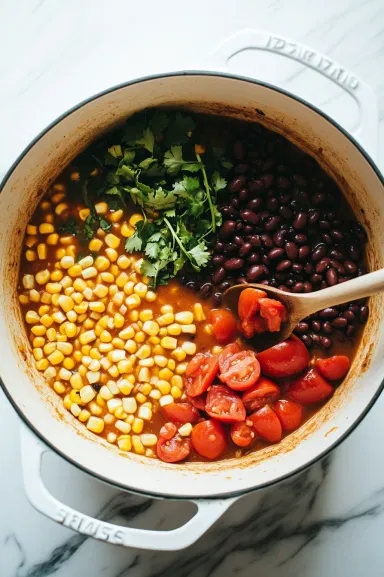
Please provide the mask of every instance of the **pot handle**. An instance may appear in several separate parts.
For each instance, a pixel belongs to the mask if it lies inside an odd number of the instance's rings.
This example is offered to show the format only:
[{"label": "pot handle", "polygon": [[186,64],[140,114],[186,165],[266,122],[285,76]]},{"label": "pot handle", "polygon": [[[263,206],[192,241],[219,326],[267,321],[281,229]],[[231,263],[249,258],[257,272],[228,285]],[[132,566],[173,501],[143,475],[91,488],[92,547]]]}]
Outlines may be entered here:
[{"label": "pot handle", "polygon": [[230,58],[237,54],[249,49],[258,49],[283,55],[294,60],[319,72],[351,95],[357,103],[360,111],[360,126],[352,133],[369,153],[373,159],[377,160],[378,144],[378,107],[376,95],[369,85],[330,58],[324,55],[316,50],[298,42],[260,30],[244,29],[229,37],[218,46],[214,52],[209,55],[205,62],[211,69],[224,71]]},{"label": "pot handle", "polygon": [[190,500],[197,505],[197,512],[187,523],[176,529],[168,531],[146,530],[125,527],[100,520],[84,514],[66,505],[54,497],[48,490],[44,484],[41,475],[42,456],[49,448],[38,439],[25,424],[21,425],[21,454],[23,477],[26,494],[30,502],[37,510],[56,522],[87,536],[111,543],[135,548],[168,551],[174,551],[182,549],[191,545],[211,527],[238,498],[234,498],[211,500]]}]

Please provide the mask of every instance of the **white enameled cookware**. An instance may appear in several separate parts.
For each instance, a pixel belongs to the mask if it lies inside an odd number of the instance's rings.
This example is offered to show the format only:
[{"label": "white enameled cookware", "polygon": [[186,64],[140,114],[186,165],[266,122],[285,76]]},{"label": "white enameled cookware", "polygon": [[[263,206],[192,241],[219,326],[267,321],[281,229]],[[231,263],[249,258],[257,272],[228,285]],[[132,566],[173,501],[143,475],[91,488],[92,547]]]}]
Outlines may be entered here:
[{"label": "white enameled cookware", "polygon": [[[16,294],[16,286],[22,241],[26,226],[40,198],[65,166],[94,139],[119,124],[137,110],[154,106],[185,107],[198,112],[217,114],[259,122],[284,135],[314,156],[342,187],[353,209],[366,228],[369,238],[367,259],[370,271],[384,266],[384,201],[383,179],[374,163],[377,144],[377,107],[374,95],[367,85],[330,59],[303,45],[263,32],[249,30],[240,32],[222,44],[211,58],[206,70],[185,71],[141,78],[110,89],[87,100],[61,116],[33,141],[21,155],[2,181],[0,199],[0,371],[5,393],[24,422],[21,431],[22,454],[25,488],[31,503],[40,511],[57,522],[98,539],[133,547],[172,550],[188,546],[199,537],[243,494],[278,482],[300,471],[326,454],[351,432],[369,410],[383,388],[384,322],[383,296],[376,296],[370,300],[370,317],[349,376],[330,401],[304,426],[277,445],[242,458],[214,463],[189,463],[172,465],[130,453],[121,454],[118,449],[92,434],[62,406],[62,400],[44,382],[42,376],[35,368],[23,325]],[[197,514],[182,527],[168,532],[159,532],[122,527],[91,518],[58,501],[45,487],[40,474],[42,455],[47,450],[55,451],[69,462],[98,479],[127,491],[135,492],[155,498],[186,499],[196,502]],[[224,72],[229,58],[249,48],[279,53],[321,73],[351,95],[359,103],[360,127],[354,138],[319,110],[295,96],[260,80],[237,76]]]}]

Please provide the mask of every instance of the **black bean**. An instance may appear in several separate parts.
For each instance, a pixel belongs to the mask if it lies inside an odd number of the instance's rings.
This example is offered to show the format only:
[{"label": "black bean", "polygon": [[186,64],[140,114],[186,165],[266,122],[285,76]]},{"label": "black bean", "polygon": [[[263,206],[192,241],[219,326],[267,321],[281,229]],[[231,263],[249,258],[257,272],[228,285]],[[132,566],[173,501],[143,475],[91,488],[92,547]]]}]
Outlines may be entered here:
[{"label": "black bean", "polygon": [[281,206],[279,210],[279,214],[282,218],[287,219],[291,219],[293,215],[293,211],[289,208],[285,206]]},{"label": "black bean", "polygon": [[344,235],[341,231],[333,229],[331,229],[330,234],[331,237],[338,242],[340,242],[344,239]]},{"label": "black bean", "polygon": [[264,247],[271,248],[274,246],[273,240],[272,239],[270,235],[266,234],[262,234],[260,238]]},{"label": "black bean", "polygon": [[251,234],[253,231],[253,229],[251,225],[245,225],[243,231],[244,229],[244,234],[247,235]]},{"label": "black bean", "polygon": [[299,233],[294,236],[294,240],[299,244],[304,245],[307,241],[307,237],[306,235],[302,233]]},{"label": "black bean", "polygon": [[[283,193],[285,194],[280,194],[279,197],[280,202],[282,205],[286,205],[289,204],[290,201],[292,196],[290,193]],[[290,219],[293,215],[293,211],[287,207],[290,212],[291,216],[289,217]]]},{"label": "black bean", "polygon": [[360,309],[360,308],[357,304],[353,303],[351,303],[348,308],[353,311],[353,312],[355,315],[359,313]]},{"label": "black bean", "polygon": [[258,198],[253,199],[248,202],[247,205],[248,208],[253,211],[260,211],[264,204],[264,200],[262,198],[258,197]]},{"label": "black bean", "polygon": [[353,245],[351,245],[348,250],[350,259],[353,261],[358,261],[360,258],[360,251],[358,247]]},{"label": "black bean", "polygon": [[232,287],[232,283],[228,281],[224,281],[218,288],[223,292],[227,290],[231,285]]},{"label": "black bean", "polygon": [[246,181],[246,179],[243,175],[239,175],[232,179],[228,185],[228,191],[231,193],[235,193],[239,191],[244,185]]},{"label": "black bean", "polygon": [[320,220],[319,223],[319,228],[322,230],[329,230],[330,228],[330,223],[326,220]]},{"label": "black bean", "polygon": [[312,339],[315,344],[320,344],[321,337],[319,337],[321,336],[315,333],[311,333],[311,335],[310,335]]},{"label": "black bean", "polygon": [[231,258],[224,263],[224,268],[229,271],[237,270],[243,267],[244,265],[244,260],[240,258]]},{"label": "black bean", "polygon": [[273,185],[274,181],[274,175],[272,174],[266,174],[262,176],[261,179],[263,181],[265,189],[267,189],[271,187]]},{"label": "black bean", "polygon": [[312,225],[316,224],[320,217],[320,211],[316,210],[311,210],[308,215],[309,219],[309,224]]},{"label": "black bean", "polygon": [[312,260],[316,262],[322,260],[320,259],[324,258],[327,253],[327,247],[323,244],[319,244],[312,252]]},{"label": "black bean", "polygon": [[301,274],[303,271],[303,265],[296,263],[295,262],[292,266],[292,271],[297,274]]},{"label": "black bean", "polygon": [[240,161],[244,159],[246,154],[245,144],[241,141],[236,141],[233,146],[233,152],[236,159]]},{"label": "black bean", "polygon": [[199,293],[202,298],[209,298],[212,292],[212,288],[213,288],[211,283],[207,282],[208,283],[204,283],[200,288],[200,289]]},{"label": "black bean", "polygon": [[224,245],[224,253],[233,252],[235,252],[237,248],[235,243],[227,243],[225,244]]},{"label": "black bean", "polygon": [[337,308],[333,307],[329,307],[324,309],[319,312],[319,315],[321,318],[332,319],[338,316],[338,312]]},{"label": "black bean", "polygon": [[280,188],[286,189],[290,187],[291,185],[291,184],[290,180],[284,177],[280,176],[276,178],[276,185]]},{"label": "black bean", "polygon": [[258,253],[252,252],[247,258],[247,262],[251,264],[255,264],[260,262],[260,256]]},{"label": "black bean", "polygon": [[215,307],[219,307],[221,304],[222,298],[222,294],[221,292],[217,292],[213,295],[212,300],[214,308]]},{"label": "black bean", "polygon": [[323,233],[321,236],[322,240],[329,246],[333,245],[333,241],[331,237],[328,233]]},{"label": "black bean", "polygon": [[304,285],[304,292],[307,293],[312,292],[313,288],[311,283],[309,282],[304,282],[303,287]]},{"label": "black bean", "polygon": [[347,273],[351,274],[355,274],[357,270],[357,267],[355,263],[349,260],[345,260],[347,261],[344,261],[344,267]]},{"label": "black bean", "polygon": [[240,216],[243,221],[254,225],[258,224],[259,220],[259,216],[256,213],[249,209],[245,209],[240,212]]},{"label": "black bean", "polygon": [[308,323],[306,322],[300,321],[296,326],[294,330],[299,333],[304,333],[308,331],[309,327]]},{"label": "black bean", "polygon": [[265,229],[267,232],[271,232],[277,229],[280,223],[280,217],[278,216],[274,216],[270,218],[265,225]]},{"label": "black bean", "polygon": [[329,286],[333,286],[337,284],[338,282],[338,274],[336,270],[332,268],[331,268],[327,270],[326,275],[327,282]]},{"label": "black bean", "polygon": [[320,289],[324,289],[328,287],[327,282],[324,280],[322,280],[320,284]]},{"label": "black bean", "polygon": [[238,208],[240,203],[239,199],[235,197],[231,200],[231,206],[235,207],[233,208]]},{"label": "black bean", "polygon": [[[286,284],[289,288],[293,288],[292,287],[295,283],[295,282],[292,278],[288,278],[290,279],[286,280]],[[285,273],[278,273],[276,274],[281,274],[285,276],[286,276]]]},{"label": "black bean", "polygon": [[353,322],[355,319],[355,315],[352,310],[347,310],[342,313],[342,316],[347,319],[348,322]]},{"label": "black bean", "polygon": [[343,253],[339,250],[335,249],[332,249],[329,254],[331,258],[338,260],[342,260],[344,257]]},{"label": "black bean", "polygon": [[212,275],[212,281],[215,285],[219,285],[220,284],[224,281],[226,274],[226,269],[222,266],[216,270]]},{"label": "black bean", "polygon": [[304,270],[307,275],[310,275],[313,271],[313,267],[311,263],[306,263],[304,266]]},{"label": "black bean", "polygon": [[292,267],[292,261],[288,259],[286,259],[281,261],[280,261],[276,267],[276,270],[280,272],[286,271]]},{"label": "black bean", "polygon": [[313,284],[317,284],[321,282],[322,280],[322,276],[318,274],[313,274],[311,277],[311,281]]},{"label": "black bean", "polygon": [[265,274],[263,265],[253,265],[248,269],[247,274],[247,279],[251,282],[253,282],[259,279]]},{"label": "black bean", "polygon": [[244,276],[240,276],[236,278],[236,284],[247,284],[248,282]]},{"label": "black bean", "polygon": [[261,258],[262,263],[266,265],[269,265],[270,263],[269,259],[267,254],[263,254]]},{"label": "black bean", "polygon": [[256,235],[250,235],[247,240],[250,242],[253,247],[260,247],[261,245],[261,241],[260,236]]},{"label": "black bean", "polygon": [[298,186],[305,187],[307,184],[308,183],[306,178],[302,175],[300,174],[296,174],[292,176],[295,182]]},{"label": "black bean", "polygon": [[333,319],[332,323],[331,323],[334,328],[341,329],[346,327],[348,323],[348,322],[345,318],[341,317],[340,317]]},{"label": "black bean", "polygon": [[296,230],[301,230],[305,228],[307,224],[307,214],[304,212],[298,212],[293,222],[293,228]]},{"label": "black bean", "polygon": [[221,209],[221,212],[224,219],[232,219],[237,218],[238,212],[234,207],[230,206],[226,206]]},{"label": "black bean", "polygon": [[219,238],[222,239],[226,239],[233,235],[235,231],[236,227],[236,222],[234,221],[229,220],[225,222],[224,222],[220,229],[219,234]]},{"label": "black bean", "polygon": [[304,284],[302,282],[298,282],[294,284],[292,288],[292,292],[297,293],[303,292],[304,288]]},{"label": "black bean", "polygon": [[279,231],[273,235],[273,240],[276,246],[279,247],[283,247],[285,240],[284,242],[285,231],[281,231],[281,230]]},{"label": "black bean", "polygon": [[311,252],[311,250],[309,246],[308,245],[304,245],[299,248],[298,258],[301,260],[305,259]]},{"label": "black bean", "polygon": [[248,187],[251,193],[256,194],[263,190],[264,190],[264,182],[260,179],[256,179],[254,180],[250,180],[248,183]]},{"label": "black bean", "polygon": [[329,263],[332,268],[336,269],[339,274],[344,275],[345,275],[346,272],[344,266],[339,262],[335,260],[330,260],[330,263]]},{"label": "black bean", "polygon": [[311,328],[316,332],[320,332],[321,328],[321,322],[317,320],[313,320],[311,323]]},{"label": "black bean", "polygon": [[278,288],[280,289],[278,290],[281,290],[285,292],[291,292],[290,288],[288,288],[288,287],[284,285],[280,285]]},{"label": "black bean", "polygon": [[239,192],[239,193],[238,197],[240,202],[245,202],[249,194],[247,189],[246,188],[242,188]]},{"label": "black bean", "polygon": [[325,321],[322,326],[322,331],[327,334],[332,334],[333,330],[331,323],[329,321]]},{"label": "black bean", "polygon": [[326,196],[325,194],[321,192],[318,192],[312,195],[312,201],[314,205],[319,205],[323,203],[326,198]]},{"label": "black bean", "polygon": [[285,247],[285,251],[289,259],[294,260],[297,258],[299,250],[297,246],[294,242],[290,241],[286,243]]},{"label": "black bean", "polygon": [[244,243],[244,239],[239,235],[235,235],[233,238],[233,241],[237,247],[241,247]]},{"label": "black bean", "polygon": [[189,289],[195,291],[197,288],[196,282],[192,281],[188,281],[185,286]]},{"label": "black bean", "polygon": [[301,335],[301,337],[300,337],[304,344],[309,348],[311,348],[313,344],[313,342],[312,337],[307,334],[303,334],[305,335]]},{"label": "black bean", "polygon": [[285,253],[285,252],[283,248],[272,248],[269,252],[268,254],[268,258],[273,260],[280,259]]},{"label": "black bean", "polygon": [[223,264],[224,260],[225,262],[225,257],[223,254],[217,255],[219,254],[216,254],[212,256],[211,263],[216,266],[219,265]]},{"label": "black bean", "polygon": [[324,337],[326,336],[322,337],[320,341],[320,345],[325,349],[329,349],[332,345],[332,340],[328,337]]},{"label": "black bean", "polygon": [[239,250],[239,256],[242,257],[243,257],[249,254],[252,249],[252,246],[250,242],[247,242],[243,243]]},{"label": "black bean", "polygon": [[329,258],[325,257],[319,261],[315,268],[315,272],[319,274],[322,274],[327,268],[329,266],[330,260]]},{"label": "black bean", "polygon": [[269,199],[266,206],[267,210],[271,212],[276,212],[279,207],[279,203],[276,197],[273,197]]},{"label": "black bean", "polygon": [[359,317],[359,321],[362,325],[363,324],[367,321],[369,312],[369,310],[367,306],[361,306],[360,309]]},{"label": "black bean", "polygon": [[217,253],[222,253],[224,249],[224,244],[221,242],[216,242],[214,246],[213,247],[214,252]]},{"label": "black bean", "polygon": [[241,221],[237,221],[236,224],[236,231],[239,232],[243,230],[243,225]]}]

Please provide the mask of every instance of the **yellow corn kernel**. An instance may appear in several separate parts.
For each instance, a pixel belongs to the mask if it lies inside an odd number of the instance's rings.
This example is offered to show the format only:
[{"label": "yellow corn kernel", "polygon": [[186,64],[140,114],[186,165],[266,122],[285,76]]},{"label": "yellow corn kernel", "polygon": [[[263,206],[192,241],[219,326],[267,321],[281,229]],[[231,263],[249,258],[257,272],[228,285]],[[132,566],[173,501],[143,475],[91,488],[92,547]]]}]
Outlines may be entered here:
[{"label": "yellow corn kernel", "polygon": [[64,355],[61,351],[57,350],[53,351],[48,357],[49,362],[53,365],[57,365],[61,363],[64,359]]},{"label": "yellow corn kernel", "polygon": [[31,331],[35,336],[43,336],[46,334],[47,330],[45,326],[40,324],[32,326]]},{"label": "yellow corn kernel", "polygon": [[90,255],[85,256],[85,257],[78,261],[78,265],[81,266],[82,269],[86,269],[93,266],[94,262],[94,260],[92,256]]},{"label": "yellow corn kernel", "polygon": [[109,247],[105,249],[105,252],[110,262],[116,262],[117,258],[118,258],[118,254],[116,250],[112,248]]},{"label": "yellow corn kernel", "polygon": [[111,342],[112,338],[111,334],[107,330],[103,330],[100,335],[100,338],[101,342],[106,343]]},{"label": "yellow corn kernel", "polygon": [[64,406],[67,410],[70,410],[72,403],[71,399],[69,394],[67,394],[64,398],[63,402]]},{"label": "yellow corn kernel", "polygon": [[181,330],[183,334],[196,334],[196,325],[194,324],[189,324],[187,325],[181,325]]},{"label": "yellow corn kernel", "polygon": [[139,213],[134,213],[129,219],[129,225],[133,227],[135,227],[137,223],[143,220],[144,219],[143,215]]},{"label": "yellow corn kernel", "polygon": [[44,351],[45,355],[49,355],[57,349],[57,343],[55,342],[48,342],[44,347]]},{"label": "yellow corn kernel", "polygon": [[60,311],[54,311],[56,312],[52,313],[52,317],[55,322],[59,324],[60,324],[67,320],[66,319],[65,315]]},{"label": "yellow corn kernel", "polygon": [[170,392],[171,388],[170,384],[166,381],[161,379],[159,379],[156,384],[156,388],[160,391],[162,395],[166,395]]},{"label": "yellow corn kernel", "polygon": [[148,382],[150,377],[148,368],[144,367],[143,367],[139,369],[138,380],[140,382]]},{"label": "yellow corn kernel", "polygon": [[26,260],[30,262],[33,262],[37,260],[37,255],[35,251],[31,250],[27,250],[25,254]]},{"label": "yellow corn kernel", "polygon": [[83,271],[80,265],[76,264],[75,264],[68,269],[68,275],[71,277],[77,277],[81,276]]},{"label": "yellow corn kernel", "polygon": [[103,201],[102,201],[95,204],[95,209],[98,215],[99,214],[104,215],[108,212],[109,208],[107,203]]},{"label": "yellow corn kernel", "polygon": [[99,239],[94,238],[89,242],[88,249],[92,252],[99,252],[101,248],[103,245],[103,241]]},{"label": "yellow corn kernel", "polygon": [[114,318],[114,324],[115,328],[120,328],[124,325],[125,321],[124,317],[119,313],[115,313]]},{"label": "yellow corn kernel", "polygon": [[146,296],[148,289],[147,285],[141,282],[138,282],[134,287],[134,293],[138,295],[140,298],[144,298]]},{"label": "yellow corn kernel", "polygon": [[144,425],[144,421],[140,418],[138,418],[136,417],[133,422],[132,426],[132,430],[133,432],[138,434],[142,432]]},{"label": "yellow corn kernel", "polygon": [[52,386],[56,393],[57,393],[60,395],[65,393],[66,389],[65,385],[59,381],[55,381]]},{"label": "yellow corn kernel", "polygon": [[143,359],[138,362],[140,363],[138,363],[140,367],[148,367],[150,368],[154,366],[155,365],[154,360],[153,358],[146,358],[148,359]]},{"label": "yellow corn kernel", "polygon": [[[117,386],[120,392],[124,395],[128,395],[132,392],[133,386],[126,378],[122,378],[117,382]],[[123,400],[123,407],[124,405],[124,398]],[[128,412],[130,411],[125,411]]]},{"label": "yellow corn kernel", "polygon": [[131,259],[125,255],[120,255],[118,258],[117,263],[118,267],[123,270],[125,270],[129,267],[131,263]]},{"label": "yellow corn kernel", "polygon": [[110,215],[110,221],[115,223],[120,221],[124,215],[123,210],[119,209],[115,211]]},{"label": "yellow corn kernel", "polygon": [[143,434],[140,436],[141,442],[144,447],[151,447],[156,445],[158,440],[157,436],[155,434],[147,433],[148,434]]},{"label": "yellow corn kernel", "polygon": [[161,407],[165,406],[174,402],[174,398],[169,394],[170,395],[165,395],[160,398],[159,403]]},{"label": "yellow corn kernel", "polygon": [[172,312],[168,312],[164,314],[163,314],[156,319],[160,327],[164,327],[173,323],[174,321],[174,315]]},{"label": "yellow corn kernel", "polygon": [[36,361],[41,361],[39,360],[43,359],[43,349],[39,347],[40,348],[33,348],[33,355]]},{"label": "yellow corn kernel", "polygon": [[59,261],[66,255],[66,251],[65,248],[59,248],[58,250],[57,248],[55,255],[56,255],[56,259]]},{"label": "yellow corn kernel", "polygon": [[156,389],[154,389],[149,393],[149,397],[155,400],[159,400],[161,396],[161,394],[160,390]]},{"label": "yellow corn kernel", "polygon": [[24,305],[29,303],[29,299],[30,301],[29,296],[21,294],[23,295],[19,295],[19,302]]},{"label": "yellow corn kernel", "polygon": [[47,246],[45,243],[41,243],[37,245],[37,250],[38,258],[41,260],[46,260],[47,256]]},{"label": "yellow corn kernel", "polygon": [[125,301],[126,306],[130,309],[133,309],[141,305],[141,300],[140,296],[136,294],[131,294],[133,295],[128,296]]},{"label": "yellow corn kernel", "polygon": [[96,395],[95,391],[94,390],[90,385],[85,385],[80,391],[80,397],[83,403],[88,403],[93,400]]},{"label": "yellow corn kernel", "polygon": [[138,331],[135,336],[134,339],[137,343],[142,343],[144,342],[146,337],[144,332],[140,331]]},{"label": "yellow corn kernel", "polygon": [[196,352],[196,344],[192,342],[186,341],[182,343],[181,347],[185,352],[188,355],[194,355]]},{"label": "yellow corn kernel", "polygon": [[65,197],[66,196],[64,192],[56,192],[56,193],[52,195],[51,200],[54,204],[57,204],[61,202]]},{"label": "yellow corn kernel", "polygon": [[25,274],[23,277],[22,281],[24,289],[27,290],[33,289],[35,286],[35,280],[32,274]]},{"label": "yellow corn kernel", "polygon": [[74,302],[72,298],[68,296],[64,295],[60,295],[58,299],[58,305],[61,307],[63,311],[67,313],[73,309],[74,307]]},{"label": "yellow corn kernel", "polygon": [[42,359],[36,362],[36,368],[41,371],[45,371],[48,367],[49,365],[49,361],[46,359]]},{"label": "yellow corn kernel", "polygon": [[[97,276],[98,272],[96,268],[92,266],[90,266],[82,270],[82,275],[83,279],[87,280],[88,279],[93,278]],[[71,270],[70,268],[69,271]]]},{"label": "yellow corn kernel", "polygon": [[128,351],[131,355],[132,354],[136,353],[137,349],[137,345],[135,341],[131,339],[128,339],[125,344],[124,349]]},{"label": "yellow corn kernel", "polygon": [[91,401],[88,406],[90,411],[93,415],[98,416],[102,414],[103,413],[103,409],[99,406],[98,405],[95,401]]},{"label": "yellow corn kernel", "polygon": [[67,370],[71,371],[75,368],[75,364],[74,360],[70,357],[66,357],[63,362],[63,365]]},{"label": "yellow corn kernel", "polygon": [[[163,305],[160,310],[161,314],[173,313],[173,309],[172,305]],[[173,321],[174,320],[170,321],[173,322]]]},{"label": "yellow corn kernel", "polygon": [[107,296],[108,292],[108,287],[105,287],[107,286],[101,284],[97,284],[93,291],[95,295],[99,298],[103,298]]},{"label": "yellow corn kernel", "polygon": [[162,355],[155,355],[154,358],[154,362],[155,362],[157,366],[162,367],[162,368],[167,366],[167,362],[168,362],[166,357]]},{"label": "yellow corn kernel", "polygon": [[132,339],[135,333],[133,328],[130,325],[119,332],[119,336],[120,338],[125,340],[130,339]]},{"label": "yellow corn kernel", "polygon": [[101,280],[108,283],[113,283],[115,279],[112,273],[110,272],[101,272],[100,275]]},{"label": "yellow corn kernel", "polygon": [[96,340],[96,335],[94,330],[90,330],[83,333],[79,336],[79,340],[82,345],[85,345],[95,340]]},{"label": "yellow corn kernel", "polygon": [[[64,275],[63,274],[61,270],[54,270],[51,274],[51,280],[57,282],[61,281],[62,280]],[[61,284],[60,282],[61,286],[63,286],[62,282]]]},{"label": "yellow corn kernel", "polygon": [[192,312],[188,311],[183,311],[175,314],[175,321],[183,325],[187,325],[192,324],[194,320],[194,316]]},{"label": "yellow corn kernel", "polygon": [[39,233],[42,234],[50,234],[55,232],[54,226],[52,224],[46,223],[42,223],[39,227]]},{"label": "yellow corn kernel", "polygon": [[45,339],[42,337],[35,337],[32,342],[32,346],[35,348],[43,347],[45,343]]},{"label": "yellow corn kernel", "polygon": [[59,378],[65,381],[69,381],[72,375],[72,373],[64,367],[62,367],[59,372],[59,375],[57,376],[61,377]]},{"label": "yellow corn kernel", "polygon": [[[89,306],[87,302],[82,302],[79,304],[74,306],[74,311],[79,315],[84,315],[84,313],[88,310],[88,306]],[[79,322],[83,322],[82,321],[79,316],[78,320]]]},{"label": "yellow corn kernel", "polygon": [[55,213],[59,216],[69,210],[69,205],[66,203],[59,203],[55,208]]},{"label": "yellow corn kernel", "polygon": [[40,271],[35,275],[35,279],[36,281],[39,285],[43,285],[47,283],[50,279],[50,274],[48,270],[47,269],[43,269],[45,270]]},{"label": "yellow corn kernel", "polygon": [[136,353],[136,356],[140,359],[145,359],[149,357],[151,353],[151,348],[149,345],[145,344],[143,344]]},{"label": "yellow corn kernel", "polygon": [[90,209],[88,208],[84,208],[79,210],[79,218],[83,221],[85,221],[88,217],[90,214]]},{"label": "yellow corn kernel", "polygon": [[181,375],[185,373],[186,372],[187,364],[189,363],[180,363],[176,368],[175,370],[176,374]]},{"label": "yellow corn kernel", "polygon": [[65,335],[61,334],[57,334],[56,337],[57,342],[61,342],[62,343],[67,341],[67,337]]},{"label": "yellow corn kernel", "polygon": [[71,413],[76,417],[77,417],[81,414],[81,410],[79,406],[75,403],[72,403],[70,409]]},{"label": "yellow corn kernel", "polygon": [[158,373],[159,378],[163,380],[170,381],[173,376],[173,372],[171,371],[166,367],[161,369],[160,368],[159,375]]},{"label": "yellow corn kernel", "polygon": [[27,236],[24,242],[26,247],[31,248],[37,244],[38,240],[39,239],[35,236]]},{"label": "yellow corn kernel", "polygon": [[76,322],[78,317],[77,313],[73,310],[71,310],[66,313],[67,318],[70,323],[74,323]]},{"label": "yellow corn kernel", "polygon": [[101,313],[105,311],[105,306],[103,302],[99,301],[93,301],[89,303],[89,309],[92,311],[96,312]]},{"label": "yellow corn kernel", "polygon": [[177,345],[177,339],[174,338],[169,336],[166,336],[161,339],[161,345],[163,348],[171,350],[176,349]]},{"label": "yellow corn kernel", "polygon": [[57,245],[59,240],[59,235],[56,233],[54,233],[49,235],[48,236],[46,240],[46,241],[49,246],[53,246]]},{"label": "yellow corn kernel", "polygon": [[100,372],[98,371],[91,371],[91,370],[86,373],[86,377],[88,381],[89,384],[95,384],[99,382],[100,380]]},{"label": "yellow corn kernel", "polygon": [[131,425],[120,419],[116,421],[114,426],[120,431],[125,434],[128,434],[131,430]]},{"label": "yellow corn kernel", "polygon": [[124,374],[129,373],[132,371],[133,367],[131,361],[127,359],[122,359],[124,360],[119,361],[117,367],[120,374]]},{"label": "yellow corn kernel", "polygon": [[100,361],[103,358],[97,349],[98,348],[92,347],[89,353],[89,354],[92,359]]},{"label": "yellow corn kernel", "polygon": [[28,224],[26,229],[26,233],[29,235],[37,235],[37,226],[29,224]]},{"label": "yellow corn kernel", "polygon": [[25,316],[25,319],[28,324],[36,324],[40,322],[40,318],[36,311],[30,310],[29,312],[28,310]]},{"label": "yellow corn kernel", "polygon": [[201,304],[202,303],[195,303],[193,307],[194,317],[195,321],[197,322],[201,322],[205,320],[206,319],[203,308]]},{"label": "yellow corn kernel", "polygon": [[181,334],[182,328],[181,330],[181,325],[177,323],[173,323],[167,327],[167,334],[174,336],[177,336]]},{"label": "yellow corn kernel", "polygon": [[40,321],[46,328],[49,328],[53,323],[54,322],[51,316],[45,314],[41,316]]},{"label": "yellow corn kernel", "polygon": [[123,237],[128,238],[134,234],[135,230],[135,229],[126,223],[123,223],[120,229],[120,232]]},{"label": "yellow corn kernel", "polygon": [[119,246],[121,241],[120,240],[118,237],[111,233],[108,233],[105,237],[105,242],[110,248],[117,249]]},{"label": "yellow corn kernel", "polygon": [[71,343],[65,342],[58,342],[57,345],[57,349],[67,356],[72,354],[73,350],[73,346]]},{"label": "yellow corn kernel", "polygon": [[[120,450],[128,452],[131,451],[132,447],[131,436],[127,434],[123,434],[125,435],[120,435],[117,439],[117,444]],[[111,441],[108,437],[109,442],[111,442]]]},{"label": "yellow corn kernel", "polygon": [[83,423],[87,422],[91,415],[89,411],[85,409],[82,409],[78,417],[79,421],[83,422]]},{"label": "yellow corn kernel", "polygon": [[181,426],[178,430],[179,434],[184,437],[189,437],[192,431],[192,427],[191,423],[185,423],[185,424]]},{"label": "yellow corn kernel", "polygon": [[73,282],[73,288],[81,293],[87,288],[87,283],[81,278],[76,278]]},{"label": "yellow corn kernel", "polygon": [[53,328],[49,328],[46,332],[47,339],[51,342],[56,342],[57,335],[56,334],[56,330]]},{"label": "yellow corn kernel", "polygon": [[91,431],[97,434],[99,434],[103,432],[104,428],[104,421],[100,418],[93,416],[91,416],[88,421],[86,427]]},{"label": "yellow corn kernel", "polygon": [[143,262],[143,258],[138,259],[134,265],[134,269],[137,274],[141,274],[141,267]]},{"label": "yellow corn kernel", "polygon": [[149,407],[145,406],[142,405],[139,409],[138,412],[138,418],[146,421],[150,421],[152,418],[152,411]]}]

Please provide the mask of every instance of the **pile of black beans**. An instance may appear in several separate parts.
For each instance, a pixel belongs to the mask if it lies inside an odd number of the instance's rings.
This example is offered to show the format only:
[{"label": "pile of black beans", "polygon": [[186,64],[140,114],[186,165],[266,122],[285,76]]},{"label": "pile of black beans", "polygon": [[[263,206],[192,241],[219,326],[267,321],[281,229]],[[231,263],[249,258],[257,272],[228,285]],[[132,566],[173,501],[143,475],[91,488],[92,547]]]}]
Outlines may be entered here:
[{"label": "pile of black beans", "polygon": [[[364,245],[367,240],[365,231],[348,206],[335,182],[326,174],[314,160],[281,136],[257,125],[251,125],[227,150],[235,165],[228,175],[227,190],[220,199],[219,208],[224,219],[213,244],[213,255],[205,277],[198,280],[187,275],[182,279],[188,287],[199,292],[202,298],[213,297],[215,307],[220,304],[222,293],[230,286],[238,283],[257,282],[295,293],[311,292],[341,283],[365,273],[364,260]],[[297,325],[295,332],[309,348],[316,344],[327,350],[331,347],[334,339],[341,341],[352,338],[360,324],[364,324],[368,316],[368,309],[364,301],[356,301],[341,306],[325,309]]]}]

